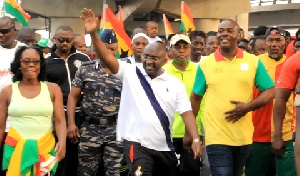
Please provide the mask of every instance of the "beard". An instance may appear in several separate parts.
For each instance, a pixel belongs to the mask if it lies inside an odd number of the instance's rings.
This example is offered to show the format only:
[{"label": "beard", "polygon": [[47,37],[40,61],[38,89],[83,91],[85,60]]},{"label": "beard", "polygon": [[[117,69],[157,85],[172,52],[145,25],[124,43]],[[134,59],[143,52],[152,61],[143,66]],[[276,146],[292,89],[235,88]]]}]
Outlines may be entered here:
[{"label": "beard", "polygon": [[68,48],[59,48],[60,53],[64,53],[64,54],[69,52],[71,50]]}]

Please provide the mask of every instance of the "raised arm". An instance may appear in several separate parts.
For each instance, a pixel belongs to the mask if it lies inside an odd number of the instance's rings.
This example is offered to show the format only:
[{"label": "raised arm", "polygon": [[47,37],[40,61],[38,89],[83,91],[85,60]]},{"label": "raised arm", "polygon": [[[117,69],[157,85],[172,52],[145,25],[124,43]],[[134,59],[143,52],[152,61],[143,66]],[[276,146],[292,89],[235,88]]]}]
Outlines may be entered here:
[{"label": "raised arm", "polygon": [[78,88],[73,85],[72,85],[70,94],[69,95],[67,104],[67,108],[68,124],[68,136],[70,139],[72,143],[74,143],[78,142],[78,137],[80,137],[79,131],[78,128],[75,123],[75,116],[76,106],[78,99],[79,96],[81,92],[81,88]]},{"label": "raised arm", "polygon": [[79,17],[84,21],[86,31],[91,35],[92,43],[98,56],[99,56],[101,60],[110,70],[113,74],[116,74],[118,72],[119,68],[119,63],[115,57],[111,54],[110,53],[104,44],[101,40],[97,32],[98,30],[98,20],[95,16],[92,10],[84,8],[81,12],[84,15]]}]

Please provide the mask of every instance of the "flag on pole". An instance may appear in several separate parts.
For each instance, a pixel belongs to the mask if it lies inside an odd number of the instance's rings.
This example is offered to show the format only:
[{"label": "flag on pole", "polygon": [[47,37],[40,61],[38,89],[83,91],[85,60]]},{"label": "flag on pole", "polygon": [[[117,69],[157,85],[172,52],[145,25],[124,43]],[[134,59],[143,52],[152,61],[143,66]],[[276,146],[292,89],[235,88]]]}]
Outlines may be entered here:
[{"label": "flag on pole", "polygon": [[119,6],[118,19],[118,20],[122,26],[124,28],[122,29],[126,29],[124,27],[123,15],[121,6]]},{"label": "flag on pole", "polygon": [[23,26],[29,26],[28,22],[31,17],[29,14],[24,11],[20,5],[21,4],[19,4],[14,0],[5,0],[4,5],[5,11],[15,17],[22,25]]},{"label": "flag on pole", "polygon": [[131,45],[131,41],[127,34],[126,34],[125,30],[122,26],[120,22],[117,18],[116,16],[109,7],[106,7],[104,12],[100,24],[99,36],[100,34],[100,37],[104,29],[113,29],[116,34],[116,36],[118,40],[118,52],[116,57],[119,58],[123,58],[132,55]]},{"label": "flag on pole", "polygon": [[165,14],[163,14],[163,19],[165,30],[166,37],[167,39],[169,35],[174,33],[172,28]]},{"label": "flag on pole", "polygon": [[[103,31],[105,28],[106,23],[104,22],[105,20],[103,22],[103,19],[106,19],[106,8],[109,6],[107,4],[103,3],[103,13],[101,17],[99,29],[98,33],[100,37],[102,35]],[[111,28],[112,27],[108,28],[111,29]]]},{"label": "flag on pole", "polygon": [[188,34],[192,31],[195,30],[195,27],[192,14],[190,9],[188,5],[183,1],[181,3],[181,30],[185,32],[187,34]]}]

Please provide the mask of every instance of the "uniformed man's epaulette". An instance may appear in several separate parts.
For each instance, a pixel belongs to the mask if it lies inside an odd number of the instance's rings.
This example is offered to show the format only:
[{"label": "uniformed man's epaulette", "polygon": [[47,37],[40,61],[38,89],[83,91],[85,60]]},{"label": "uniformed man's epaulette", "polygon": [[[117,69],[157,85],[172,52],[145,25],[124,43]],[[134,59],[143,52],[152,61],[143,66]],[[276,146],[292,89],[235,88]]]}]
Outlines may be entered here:
[{"label": "uniformed man's epaulette", "polygon": [[94,64],[98,62],[99,61],[93,60],[95,61],[88,61],[82,62],[81,66],[84,66]]}]

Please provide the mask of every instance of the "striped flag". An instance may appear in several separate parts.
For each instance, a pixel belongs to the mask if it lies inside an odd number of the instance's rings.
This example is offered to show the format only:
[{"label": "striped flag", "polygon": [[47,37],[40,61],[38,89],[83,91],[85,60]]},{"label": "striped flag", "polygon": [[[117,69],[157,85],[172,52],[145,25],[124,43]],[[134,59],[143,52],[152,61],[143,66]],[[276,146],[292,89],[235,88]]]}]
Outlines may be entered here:
[{"label": "striped flag", "polygon": [[104,28],[103,16],[101,16],[100,24],[98,33],[99,35],[100,36],[101,36],[105,27]]},{"label": "striped flag", "polygon": [[113,29],[116,34],[116,36],[118,40],[118,52],[116,58],[123,58],[132,55],[131,45],[131,41],[127,34],[126,34],[125,30],[122,26],[120,22],[117,18],[116,16],[109,7],[106,7],[102,17],[101,20],[100,24],[99,35],[101,36],[102,33],[104,29]]},{"label": "striped flag", "polygon": [[[105,24],[106,26],[105,20],[103,22],[103,19],[107,19],[106,18],[106,8],[108,8],[108,5],[104,3],[103,6],[103,15],[102,13],[100,24],[98,33],[100,37],[102,35],[104,28],[105,30]],[[111,29],[110,27],[109,29]]]},{"label": "striped flag", "polygon": [[29,26],[28,22],[31,17],[28,13],[26,13],[18,3],[14,0],[5,0],[4,5],[5,11],[15,17],[22,25],[23,26]]},{"label": "striped flag", "polygon": [[187,34],[188,34],[192,31],[195,30],[195,27],[192,14],[190,9],[188,5],[183,1],[181,3],[181,30],[185,32]]},{"label": "striped flag", "polygon": [[168,19],[167,18],[165,14],[163,14],[163,19],[165,30],[166,37],[167,39],[169,35],[174,33],[172,28],[170,24]]}]

